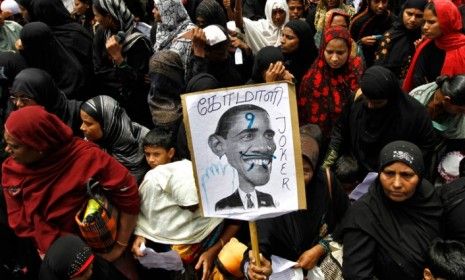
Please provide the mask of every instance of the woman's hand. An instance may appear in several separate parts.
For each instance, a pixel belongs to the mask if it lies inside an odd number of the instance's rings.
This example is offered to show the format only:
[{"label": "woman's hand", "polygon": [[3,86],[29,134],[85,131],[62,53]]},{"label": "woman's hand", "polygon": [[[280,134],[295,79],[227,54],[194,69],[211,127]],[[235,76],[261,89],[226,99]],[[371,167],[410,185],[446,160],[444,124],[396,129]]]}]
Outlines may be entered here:
[{"label": "woman's hand", "polygon": [[247,273],[249,280],[264,280],[268,279],[272,272],[271,262],[269,261],[260,254],[260,261],[261,265],[260,267],[256,265],[256,263],[255,259],[252,255],[252,251],[250,249],[249,254],[249,261],[250,259],[249,265],[247,271]]},{"label": "woman's hand", "polygon": [[118,41],[115,35],[114,35],[107,39],[106,44],[106,48],[108,53],[116,64],[119,65],[124,61],[124,57],[122,55],[122,46]]},{"label": "woman's hand", "polygon": [[317,264],[319,260],[325,253],[324,247],[319,244],[318,244],[306,251],[301,255],[297,261],[297,265],[295,265],[295,268],[302,268],[308,270],[314,268]]},{"label": "woman's hand", "polygon": [[193,52],[195,56],[204,58],[205,57],[205,53],[206,37],[204,32],[203,29],[197,27],[193,29],[192,42],[192,44]]},{"label": "woman's hand", "polygon": [[367,37],[363,37],[360,41],[363,45],[370,46],[371,46],[375,45],[377,41],[375,37],[373,36],[365,36]]},{"label": "woman's hand", "polygon": [[140,250],[141,245],[146,241],[144,237],[140,236],[137,236],[133,243],[132,248],[131,250],[135,258],[136,257],[142,257],[146,255]]},{"label": "woman's hand", "polygon": [[21,39],[17,39],[15,43],[15,46],[16,50],[23,50],[23,47]]},{"label": "woman's hand", "polygon": [[265,82],[271,82],[278,81],[282,80],[285,73],[285,68],[282,62],[280,61],[278,61],[278,62],[270,64],[268,69],[265,74]]}]

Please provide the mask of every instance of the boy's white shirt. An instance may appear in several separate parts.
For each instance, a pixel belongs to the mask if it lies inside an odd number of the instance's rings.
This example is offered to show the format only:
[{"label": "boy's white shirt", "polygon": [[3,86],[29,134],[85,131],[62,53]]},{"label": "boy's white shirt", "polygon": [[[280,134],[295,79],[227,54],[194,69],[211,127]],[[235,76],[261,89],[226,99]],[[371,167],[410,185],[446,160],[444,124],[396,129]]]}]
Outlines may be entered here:
[{"label": "boy's white shirt", "polygon": [[223,220],[218,218],[207,218],[202,216],[199,208],[194,212],[180,207],[184,207],[197,205],[199,201],[194,179],[192,163],[188,159],[158,166],[148,172],[139,188],[139,192],[141,201],[141,207],[136,228],[134,233],[155,242],[166,244],[190,244],[199,243],[209,235]]}]

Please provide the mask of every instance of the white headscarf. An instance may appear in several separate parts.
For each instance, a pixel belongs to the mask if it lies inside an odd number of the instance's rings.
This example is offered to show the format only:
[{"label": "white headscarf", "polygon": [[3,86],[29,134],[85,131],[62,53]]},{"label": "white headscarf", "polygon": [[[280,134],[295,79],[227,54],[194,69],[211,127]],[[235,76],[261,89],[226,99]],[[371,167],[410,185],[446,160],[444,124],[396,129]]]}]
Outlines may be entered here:
[{"label": "white headscarf", "polygon": [[[265,6],[265,13],[266,19],[261,19],[257,21],[253,21],[247,18],[243,18],[245,31],[245,38],[246,42],[251,48],[254,53],[258,52],[262,48],[266,46],[279,46],[283,27],[289,20],[289,11],[288,6],[286,0],[268,0]],[[286,15],[286,19],[282,26],[279,27],[273,24],[272,17],[272,12],[277,9],[285,10]]]}]

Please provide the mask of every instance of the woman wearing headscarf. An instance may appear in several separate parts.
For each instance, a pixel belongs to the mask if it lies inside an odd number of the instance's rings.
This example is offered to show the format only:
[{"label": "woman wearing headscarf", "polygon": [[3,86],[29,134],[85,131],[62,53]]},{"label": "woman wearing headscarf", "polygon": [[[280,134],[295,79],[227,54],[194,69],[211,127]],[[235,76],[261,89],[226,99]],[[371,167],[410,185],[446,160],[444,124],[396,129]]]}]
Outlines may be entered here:
[{"label": "woman wearing headscarf", "polygon": [[456,75],[454,76],[439,76],[435,82],[426,84],[418,87],[408,93],[426,107],[432,120],[433,126],[445,139],[465,139],[465,75]]},{"label": "woman wearing headscarf", "polygon": [[39,280],[69,280],[73,279],[86,280],[94,280],[111,279],[122,280],[127,279],[110,264],[106,262],[99,256],[94,254],[89,246],[76,235],[66,235],[57,239],[50,247],[45,256],[40,269]]},{"label": "woman wearing headscarf", "polygon": [[11,156],[3,162],[2,171],[2,185],[7,207],[9,225],[19,237],[31,238],[40,254],[45,254],[53,242],[62,235],[70,233],[78,234],[79,230],[75,221],[75,215],[82,206],[88,199],[86,185],[89,179],[96,178],[104,189],[107,197],[119,211],[119,226],[116,238],[119,241],[110,252],[101,256],[111,262],[117,259],[123,252],[135,225],[140,206],[138,191],[136,181],[124,167],[113,158],[104,152],[94,144],[73,136],[71,129],[53,114],[49,113],[39,106],[27,106],[11,113],[5,124],[5,140],[7,145],[5,149]]},{"label": "woman wearing headscarf", "polygon": [[[340,26],[345,28],[348,29],[350,25],[350,20],[351,16],[343,10],[336,8],[337,9],[332,9],[327,12],[326,15],[326,20],[325,29],[332,27]],[[351,46],[350,56],[353,58],[360,56],[363,60],[363,53],[361,49],[357,43],[351,38],[352,45]],[[324,33],[320,34],[323,35]]]},{"label": "woman wearing headscarf", "polygon": [[216,0],[203,0],[197,7],[195,12],[196,20],[196,25],[201,28],[203,28],[209,25],[213,25],[214,24],[222,26],[224,28],[226,28],[227,17],[223,8]]},{"label": "woman wearing headscarf", "polygon": [[319,146],[315,138],[304,131],[305,125],[301,130],[300,142],[301,142],[307,209],[297,211],[273,218],[264,219],[257,221],[259,236],[259,243],[260,253],[269,260],[271,255],[275,255],[291,261],[297,262],[296,266],[308,270],[314,268],[319,262],[321,258],[325,256],[329,249],[328,242],[331,238],[330,235],[341,221],[349,205],[349,201],[347,196],[333,174],[329,173],[330,179],[326,172],[320,169],[318,165],[319,151]]},{"label": "woman wearing headscarf", "polygon": [[351,49],[351,40],[348,30],[342,27],[333,27],[326,30],[323,43],[318,57],[304,76],[301,83],[298,99],[299,111],[300,120],[301,124],[310,123],[318,124],[327,139],[335,122],[341,113],[344,106],[348,101],[353,92],[359,87],[359,81],[363,72],[363,63],[360,57],[351,58],[349,54]]},{"label": "woman wearing headscarf", "polygon": [[152,51],[149,40],[140,32],[134,27],[134,17],[127,8],[123,0],[93,0],[93,7],[96,21],[100,24],[94,38],[94,59],[95,73],[97,80],[97,89],[99,93],[111,96],[124,106],[129,116],[134,120],[146,126],[150,126],[150,116],[147,104],[147,93],[149,89],[149,85],[145,81],[145,76],[148,71],[148,61],[152,53]]},{"label": "woman wearing headscarf", "polygon": [[349,28],[351,36],[356,42],[359,42],[362,48],[366,66],[369,67],[373,65],[375,57],[375,53],[379,45],[379,40],[386,31],[392,27],[395,17],[388,8],[388,0],[363,0],[367,2],[367,7],[358,14],[353,17]]},{"label": "woman wearing headscarf", "polygon": [[68,10],[65,7],[62,0],[31,0],[28,10],[30,22],[40,21],[48,25],[57,39],[64,47],[67,51],[74,55],[81,65],[83,67],[86,80],[86,83],[89,83],[89,87],[86,91],[91,89],[91,85],[93,77],[92,48],[92,35],[79,24],[75,22]]},{"label": "woman wearing headscarf", "polygon": [[27,64],[25,60],[20,54],[11,52],[0,52],[0,122],[4,124],[5,117],[8,111],[8,99],[10,95],[9,89],[10,89],[17,74],[27,67]]},{"label": "woman wearing headscarf", "polygon": [[250,50],[246,51],[241,50],[242,60],[240,64],[237,63],[237,58],[235,54],[236,48],[233,47],[226,29],[219,25],[210,25],[202,29],[197,27],[193,31],[193,54],[194,60],[192,73],[196,75],[200,73],[208,73],[214,76],[220,84],[220,87],[229,87],[242,85],[249,79],[253,65],[253,56]]},{"label": "woman wearing headscarf", "polygon": [[132,121],[117,101],[108,96],[97,96],[87,101],[82,104],[80,114],[82,121],[81,129],[85,136],[86,140],[96,143],[109,154],[126,167],[137,180],[137,182],[141,182],[145,174],[149,169],[146,162],[142,146],[141,147],[142,140],[149,131],[146,127]]},{"label": "woman wearing headscarf", "polygon": [[381,151],[379,155],[379,175],[371,186],[368,193],[352,205],[345,217],[342,225],[343,255],[343,279],[371,279],[375,277],[379,279],[422,279],[424,264],[424,258],[431,241],[440,236],[440,227],[443,209],[441,201],[432,184],[423,178],[425,169],[421,150],[415,145],[406,141],[396,141],[388,144]]},{"label": "woman wearing headscarf", "polygon": [[284,57],[282,53],[280,48],[271,46],[262,48],[257,54],[256,53],[251,79],[246,83],[251,84],[262,83],[278,81],[285,80],[292,82],[294,78],[292,74],[286,69],[284,62]]},{"label": "woman wearing headscarf", "polygon": [[403,6],[400,14],[397,20],[393,23],[393,27],[384,33],[384,36],[380,43],[377,51],[375,55],[375,64],[386,67],[396,74],[400,80],[403,80],[406,74],[412,58],[415,52],[415,43],[421,36],[421,27],[423,23],[423,10],[427,3],[427,0],[408,0]]},{"label": "woman wearing headscarf", "polygon": [[427,163],[436,145],[437,140],[429,117],[424,107],[417,101],[402,91],[399,81],[394,73],[382,66],[371,66],[363,75],[360,84],[360,89],[354,98],[350,98],[350,102],[346,105],[340,118],[334,127],[331,135],[331,139],[324,163],[325,167],[334,165],[339,157],[345,155],[352,155],[358,165],[357,177],[363,179],[368,172],[377,171],[379,151],[388,143],[398,140],[409,141],[419,146]]},{"label": "woman wearing headscarf", "polygon": [[416,50],[403,84],[403,89],[407,92],[420,85],[434,81],[439,75],[455,75],[465,73],[465,35],[461,33],[462,29],[461,15],[457,7],[450,0],[434,0],[427,4],[424,11],[424,20],[423,31],[426,39],[419,44]]},{"label": "woman wearing headscarf", "polygon": [[321,44],[324,34],[325,29],[328,27],[327,22],[327,13],[332,10],[336,9],[340,10],[345,13],[349,16],[349,18],[355,14],[355,11],[353,7],[344,3],[344,1],[340,0],[321,0],[318,4],[315,12],[313,24],[315,27],[316,32],[315,33],[314,38],[317,48],[320,48]]},{"label": "woman wearing headscarf", "polygon": [[311,30],[307,23],[301,20],[291,20],[283,27],[281,42],[281,50],[283,54],[286,67],[289,72],[294,75],[296,83],[296,90],[299,90],[300,83],[305,73],[310,67],[317,56],[318,52],[314,42]]},{"label": "woman wearing headscarf", "polygon": [[164,127],[170,129],[175,134],[182,118],[182,109],[180,96],[184,91],[185,85],[183,64],[180,57],[176,52],[169,50],[162,50],[155,53],[150,60],[149,67],[149,77],[151,81],[151,87],[149,92],[148,101],[153,123],[157,127]]},{"label": "woman wearing headscarf", "polygon": [[180,0],[154,0],[156,14],[160,16],[154,16],[157,23],[156,35],[154,49],[155,52],[166,49],[177,52],[180,56],[186,71],[185,76],[188,79],[191,75],[191,63],[190,61],[191,57],[192,43],[191,39],[184,35],[195,27]]},{"label": "woman wearing headscarf", "polygon": [[94,16],[92,8],[92,0],[76,0],[75,3],[73,11],[71,15],[77,22],[93,36],[95,32],[96,25],[95,24]]},{"label": "woman wearing headscarf", "polygon": [[80,128],[81,122],[79,114],[80,107],[82,102],[80,101],[67,99],[64,93],[57,88],[51,76],[46,72],[40,69],[34,68],[27,68],[18,73],[15,78],[10,91],[10,102],[14,110],[27,106],[34,105],[42,105],[47,111],[56,115],[66,124],[73,129],[74,135],[80,135]]},{"label": "woman wearing headscarf", "polygon": [[242,1],[236,1],[235,6],[235,19],[237,27],[245,32],[245,41],[250,47],[254,54],[264,47],[269,46],[279,46],[281,42],[282,30],[283,26],[289,21],[289,12],[286,0],[267,0],[265,7],[265,13],[266,19],[260,19],[256,21],[243,17],[242,12]]},{"label": "woman wearing headscarf", "polygon": [[49,73],[53,78],[58,88],[64,92],[68,98],[83,99],[85,92],[83,92],[85,87],[85,76],[84,69],[78,61],[57,39],[53,34],[51,29],[45,24],[41,22],[32,22],[24,26],[20,36],[22,47],[20,52],[26,60],[29,66],[42,69]]}]

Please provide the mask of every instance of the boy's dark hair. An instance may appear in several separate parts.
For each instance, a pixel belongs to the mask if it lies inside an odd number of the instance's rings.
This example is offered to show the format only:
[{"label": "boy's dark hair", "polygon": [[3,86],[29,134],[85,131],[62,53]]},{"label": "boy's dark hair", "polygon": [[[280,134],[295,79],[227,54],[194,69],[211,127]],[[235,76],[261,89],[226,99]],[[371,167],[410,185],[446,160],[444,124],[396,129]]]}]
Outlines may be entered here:
[{"label": "boy's dark hair", "polygon": [[149,132],[146,135],[143,139],[142,144],[143,147],[150,146],[158,147],[162,147],[167,150],[168,150],[175,147],[174,142],[173,136],[173,132],[170,130],[165,128],[159,127],[153,129]]},{"label": "boy's dark hair", "polygon": [[428,251],[428,253],[425,259],[425,267],[429,269],[432,274],[435,278],[442,278],[450,280],[454,280],[465,279],[465,245],[458,241],[438,239],[433,242]]}]

